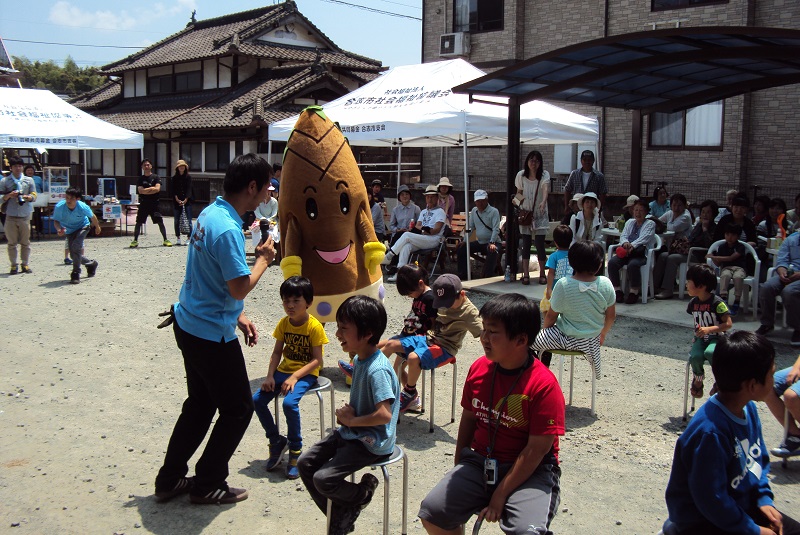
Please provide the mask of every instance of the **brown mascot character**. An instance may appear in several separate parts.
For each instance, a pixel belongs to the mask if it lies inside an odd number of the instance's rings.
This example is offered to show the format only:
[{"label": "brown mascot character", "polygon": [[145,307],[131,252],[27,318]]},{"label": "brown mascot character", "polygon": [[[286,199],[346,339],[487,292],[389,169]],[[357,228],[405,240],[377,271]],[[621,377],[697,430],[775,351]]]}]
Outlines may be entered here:
[{"label": "brown mascot character", "polygon": [[284,157],[279,205],[282,261],[281,266],[284,278],[296,275],[307,277],[313,283],[315,296],[310,312],[321,322],[334,321],[338,306],[351,295],[364,294],[383,300],[385,295],[380,264],[384,257],[385,247],[377,239],[373,226],[366,188],[351,149],[338,127],[325,116],[321,107],[311,106],[302,112],[288,141]]}]

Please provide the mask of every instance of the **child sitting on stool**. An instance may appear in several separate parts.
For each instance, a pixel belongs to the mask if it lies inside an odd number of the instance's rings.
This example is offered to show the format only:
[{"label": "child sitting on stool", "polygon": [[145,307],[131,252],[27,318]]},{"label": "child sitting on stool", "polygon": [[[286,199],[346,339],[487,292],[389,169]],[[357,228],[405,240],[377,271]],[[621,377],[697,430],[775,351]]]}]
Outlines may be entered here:
[{"label": "child sitting on stool", "polygon": [[534,351],[545,351],[557,349],[582,352],[594,368],[595,376],[599,379],[601,375],[600,348],[615,320],[615,294],[613,286],[608,277],[595,275],[603,265],[604,253],[602,247],[595,242],[585,241],[578,241],[570,247],[568,254],[569,261],[574,271],[572,276],[563,278],[555,284],[550,302],[551,306],[544,319],[544,327],[537,335],[533,345]]}]

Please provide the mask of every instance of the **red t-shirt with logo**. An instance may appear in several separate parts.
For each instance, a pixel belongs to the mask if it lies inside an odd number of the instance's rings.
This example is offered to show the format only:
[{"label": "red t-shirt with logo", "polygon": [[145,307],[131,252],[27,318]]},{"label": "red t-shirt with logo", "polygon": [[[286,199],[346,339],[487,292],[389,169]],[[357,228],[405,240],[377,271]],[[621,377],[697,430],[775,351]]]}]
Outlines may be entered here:
[{"label": "red t-shirt with logo", "polygon": [[[524,371],[500,411],[500,425],[497,431],[492,457],[501,462],[514,462],[528,443],[529,435],[556,435],[552,448],[543,458],[542,464],[558,464],[559,436],[565,433],[565,401],[559,385],[553,373],[537,359],[533,359],[533,364]],[[488,421],[489,407],[497,411],[519,374],[518,370],[509,372],[500,368],[494,373],[495,364],[483,355],[471,365],[463,391],[461,403],[463,409],[473,412],[478,418],[471,446],[478,454],[486,456],[491,436],[497,426],[497,413],[493,414],[491,428]],[[492,379],[494,374],[494,386],[492,394]]]}]

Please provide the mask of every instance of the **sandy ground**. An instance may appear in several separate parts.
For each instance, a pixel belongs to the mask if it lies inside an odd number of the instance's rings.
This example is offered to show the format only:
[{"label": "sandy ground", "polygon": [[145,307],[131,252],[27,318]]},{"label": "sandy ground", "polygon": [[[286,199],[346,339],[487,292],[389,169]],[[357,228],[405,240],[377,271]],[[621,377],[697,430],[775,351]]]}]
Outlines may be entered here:
[{"label": "sandy ground", "polygon": [[[153,482],[185,394],[182,360],[169,329],[157,330],[158,314],[176,300],[184,270],[186,247],[163,248],[152,228],[137,250],[127,249],[130,237],[90,239],[86,255],[100,260],[99,274],[75,287],[67,283],[70,268],[62,264],[62,240],[34,242],[30,275],[0,275],[0,301],[5,318],[5,335],[0,343],[3,364],[0,373],[0,532],[7,533],[324,533],[324,517],[312,504],[301,483],[286,480],[281,472],[265,473],[266,442],[255,417],[230,465],[230,484],[250,489],[249,500],[230,506],[191,506],[185,496],[162,505],[153,502]],[[674,443],[685,424],[681,420],[685,355],[690,345],[690,329],[620,317],[603,351],[603,377],[597,384],[597,419],[589,415],[590,385],[588,363],[576,361],[574,405],[567,408],[567,432],[562,441],[562,500],[551,529],[557,533],[656,533],[667,514],[663,494],[669,474]],[[449,423],[451,369],[438,371],[436,430],[429,435],[426,415],[401,415],[397,442],[410,454],[408,533],[424,533],[415,515],[420,501],[451,464],[458,423]],[[272,345],[270,334],[282,312],[278,292],[280,270],[272,267],[246,302],[246,311],[259,327],[263,339],[256,348],[244,348],[253,388],[259,387]],[[800,518],[800,461],[794,460],[786,470],[774,462],[771,477],[778,507]],[[343,354],[335,343],[327,347],[324,374],[333,380],[337,404],[345,403],[349,392],[335,362]],[[372,534],[382,531],[382,487],[357,524],[357,533]],[[401,533],[401,470],[397,464],[392,468],[390,533]],[[389,333],[397,332],[411,303],[388,284]],[[311,397],[301,403],[306,441],[313,442],[319,433],[317,402]],[[470,362],[482,352],[478,340],[468,339],[459,358],[458,381],[462,385]],[[771,448],[781,440],[781,428],[762,406],[765,439]],[[779,368],[788,365],[798,355],[787,346],[778,346]],[[484,526],[481,533],[501,533],[496,526]],[[485,294],[472,294],[477,306],[485,301]],[[326,326],[329,338],[334,341],[332,325]]]}]

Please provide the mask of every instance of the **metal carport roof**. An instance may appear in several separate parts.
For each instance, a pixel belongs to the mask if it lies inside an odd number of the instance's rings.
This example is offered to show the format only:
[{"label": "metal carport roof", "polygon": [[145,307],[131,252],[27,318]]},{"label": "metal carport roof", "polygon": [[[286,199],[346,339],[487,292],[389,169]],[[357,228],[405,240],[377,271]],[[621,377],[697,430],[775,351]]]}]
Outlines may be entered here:
[{"label": "metal carport roof", "polygon": [[[455,93],[468,93],[471,100],[481,100],[475,96],[507,97],[509,110],[507,179],[509,191],[513,190],[519,159],[519,105],[533,100],[542,99],[632,110],[632,131],[630,192],[639,193],[641,182],[642,150],[642,116],[654,112],[673,112],[758,90],[798,83],[800,79],[800,31],[780,28],[715,26],[662,29],[617,35],[584,42],[549,52],[520,62],[453,88]],[[516,265],[516,248],[510,248],[512,271]],[[512,213],[509,200],[505,213]]]}]

